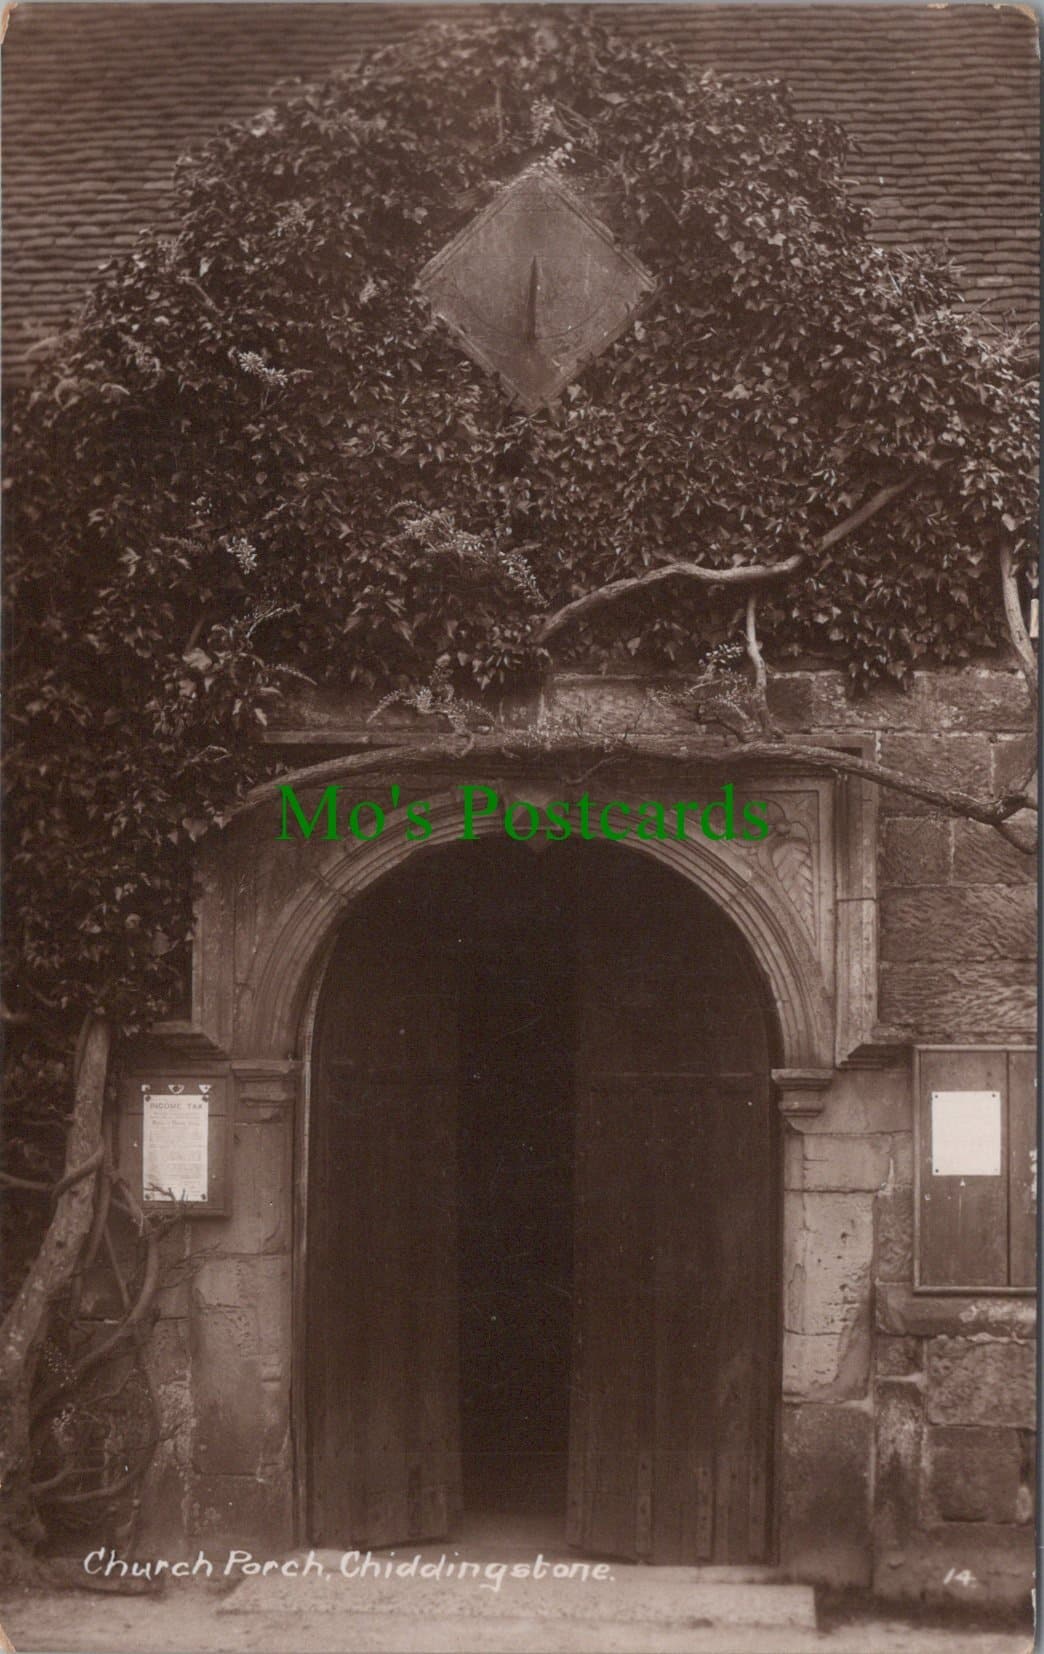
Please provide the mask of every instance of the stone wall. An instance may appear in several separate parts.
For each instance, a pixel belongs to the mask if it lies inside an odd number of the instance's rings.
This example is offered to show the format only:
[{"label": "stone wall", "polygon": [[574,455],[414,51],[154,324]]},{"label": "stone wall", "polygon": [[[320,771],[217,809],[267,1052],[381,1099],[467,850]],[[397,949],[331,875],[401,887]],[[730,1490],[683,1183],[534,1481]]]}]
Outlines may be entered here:
[{"label": "stone wall", "polygon": [[[232,1210],[229,1218],[194,1218],[166,1239],[165,1277],[173,1283],[160,1294],[159,1319],[149,1344],[150,1367],[166,1425],[152,1471],[139,1540],[143,1555],[181,1555],[187,1535],[214,1553],[221,1545],[249,1548],[291,1545],[293,1533],[293,1466],[291,1428],[293,1223],[294,1219],[293,1136],[295,1064],[231,1065],[235,1092]],[[181,1052],[161,1066],[169,1074],[180,1061],[191,1069],[191,1055]]]},{"label": "stone wall", "polygon": [[885,1597],[987,1602],[1025,1600],[1033,1579],[1035,1312],[1032,1297],[913,1294],[913,1111],[909,1068],[905,1062],[895,1068],[838,1073],[820,1115],[787,1132],[785,1168],[782,1563],[798,1577],[835,1585],[869,1586]]},{"label": "stone wall", "polygon": [[[854,1583],[872,1553],[872,1587],[883,1596],[971,1601],[1025,1600],[1033,1578],[1035,1427],[1034,1303],[1028,1297],[913,1295],[912,1083],[905,1062],[899,1070],[852,1074],[832,1092],[823,1115],[801,1138],[802,1222],[814,1213],[815,1235],[802,1249],[823,1274],[816,1325],[828,1333],[800,1363],[805,1402],[789,1428],[799,1436],[807,1473],[784,1519],[803,1571],[841,1582],[843,1554],[817,1550],[815,1532],[827,1516],[851,1535]],[[884,790],[879,815],[879,1018],[917,1043],[1026,1044],[1035,1038],[1036,896],[1034,860],[1006,844],[995,831]],[[1022,779],[1034,751],[1025,686],[1016,674],[979,668],[960,674],[918,674],[911,691],[850,703],[836,674],[787,676],[777,686],[780,714],[792,729],[825,736],[848,730],[868,735],[879,762],[984,796]],[[801,1531],[814,1510],[807,1559],[800,1554]],[[836,1489],[851,1490],[843,1511]]]},{"label": "stone wall", "polygon": [[784,1361],[783,1478],[781,1519],[782,1563],[798,1577],[832,1584],[866,1586],[871,1583],[874,1468],[873,1370],[874,1344],[872,1295],[875,1257],[875,1211],[878,1200],[900,1189],[909,1197],[912,1184],[912,1146],[908,1070],[904,1065],[880,1070],[854,1070],[836,1075],[821,1113],[786,1130],[784,1170]]},{"label": "stone wall", "polygon": [[902,1196],[878,1196],[875,1302],[874,1404],[876,1443],[874,1537],[874,1589],[883,1596],[976,1601],[1025,1600],[1034,1578],[1035,1322],[1033,1302],[1027,1299],[915,1297],[910,1291],[910,1222]]},{"label": "stone wall", "polygon": [[[886,1595],[990,1600],[1024,1596],[1032,1574],[1033,1303],[1029,1297],[913,1293],[913,1105],[910,1051],[915,1043],[1027,1043],[1034,1037],[1034,866],[995,833],[881,791],[878,826],[879,1041],[832,1075],[806,1111],[786,1112],[784,1166],[783,1382],[779,1503],[782,1564],[798,1578],[870,1586]],[[233,1216],[192,1222],[182,1241],[184,1278],[165,1293],[151,1353],[167,1426],[147,1504],[142,1543],[168,1550],[180,1535],[250,1547],[288,1545],[293,1534],[292,1362],[295,1109],[301,1105],[299,1049],[245,1049],[234,1032],[245,1012],[232,990],[290,893],[318,876],[317,845],[281,844],[278,859],[246,839],[239,859],[226,857],[198,952],[226,999],[211,1028],[210,1060],[223,1051],[236,1090]],[[919,674],[910,692],[848,701],[840,674],[793,672],[774,680],[775,712],[783,726],[808,739],[860,741],[869,757],[984,794],[1009,782],[1029,760],[1025,688],[1016,673],[982,668],[958,674]],[[629,726],[650,715],[644,680],[561,675],[548,697],[558,711]],[[367,709],[313,700],[294,709],[281,733],[292,766],[350,748]],[[153,1060],[191,1068],[199,1030],[169,1030]],[[679,726],[661,711],[653,714],[657,734]]]},{"label": "stone wall", "polygon": [[[880,945],[879,1020],[905,1031],[913,1042],[991,1043],[1032,1036],[1035,1011],[1036,907],[1035,864],[988,827],[957,819],[898,793],[881,790],[879,856]],[[1019,672],[974,666],[960,672],[919,672],[906,692],[883,690],[855,700],[848,698],[841,672],[785,672],[773,676],[770,699],[778,723],[789,733],[815,740],[864,739],[867,757],[917,778],[987,798],[1023,780],[1035,753],[1026,688]],[[555,685],[557,705],[635,722],[647,704],[645,683],[638,677],[599,679],[564,674]]]}]

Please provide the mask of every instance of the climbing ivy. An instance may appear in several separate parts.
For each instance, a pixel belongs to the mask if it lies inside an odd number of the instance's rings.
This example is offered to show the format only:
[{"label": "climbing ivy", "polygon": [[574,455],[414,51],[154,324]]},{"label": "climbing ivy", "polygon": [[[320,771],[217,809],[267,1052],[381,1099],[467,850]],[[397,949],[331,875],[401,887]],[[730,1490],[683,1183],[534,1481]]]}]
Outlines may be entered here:
[{"label": "climbing ivy", "polygon": [[[842,664],[856,689],[927,663],[958,663],[1004,640],[995,556],[1007,544],[1024,575],[1035,536],[1034,398],[1014,344],[978,338],[957,312],[955,278],[934,256],[877,247],[846,181],[847,143],[838,125],[798,120],[782,84],[734,84],[607,31],[592,10],[553,7],[466,18],[314,84],[284,88],[256,118],[228,125],[177,170],[175,235],[145,231],[130,254],[109,265],[13,412],[7,514],[8,831],[7,981],[15,1014],[41,1020],[61,1051],[66,1023],[94,1007],[130,1030],[169,1010],[181,987],[195,842],[267,767],[259,735],[277,697],[300,678],[408,698],[433,679],[471,697],[530,682],[547,663],[533,636],[540,615],[603,583],[682,557],[716,568],[806,554],[800,574],[761,597],[760,642],[774,662],[805,658]],[[553,166],[656,276],[657,295],[645,314],[545,411],[524,415],[432,318],[414,283],[424,263],[510,179],[536,160]],[[658,671],[696,666],[736,629],[736,596],[664,585],[604,608],[558,637],[556,656],[597,669],[622,657]],[[34,1047],[14,1066],[24,1114],[58,1133],[64,1093]],[[903,498],[831,551],[815,551],[823,535],[874,491],[914,472]],[[17,1134],[25,1156],[43,1153],[31,1132]]]}]

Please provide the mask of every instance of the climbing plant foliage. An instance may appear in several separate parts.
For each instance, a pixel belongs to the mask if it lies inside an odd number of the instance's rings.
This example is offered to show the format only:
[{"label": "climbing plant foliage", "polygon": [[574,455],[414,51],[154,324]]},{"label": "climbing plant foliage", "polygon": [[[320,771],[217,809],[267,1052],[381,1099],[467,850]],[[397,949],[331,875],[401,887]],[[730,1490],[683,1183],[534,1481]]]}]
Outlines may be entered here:
[{"label": "climbing plant foliage", "polygon": [[[266,767],[258,737],[278,696],[301,680],[407,696],[433,676],[471,698],[529,682],[547,665],[533,635],[540,615],[601,584],[682,557],[716,567],[808,554],[799,577],[764,594],[758,621],[767,658],[840,662],[856,689],[927,663],[959,662],[1004,640],[995,557],[1006,542],[1023,572],[1035,535],[1033,394],[1015,349],[978,338],[957,313],[954,277],[932,256],[879,248],[846,182],[847,141],[836,124],[798,120],[781,84],[735,85],[606,31],[591,10],[551,7],[468,18],[315,84],[285,88],[255,118],[228,126],[177,171],[177,233],[144,232],[132,252],[109,266],[14,411],[7,500],[8,678],[7,982],[15,1011],[54,1025],[98,1008],[129,1029],[171,1009],[181,984],[194,843]],[[432,319],[413,283],[425,262],[509,180],[536,161],[552,165],[657,277],[649,309],[545,411],[526,416]],[[664,585],[608,606],[555,640],[556,658],[598,668],[621,657],[658,672],[696,666],[736,628],[735,596]],[[816,543],[872,491],[915,471],[901,502],[824,555]],[[30,1116],[57,1119],[55,1073],[28,1047],[20,1078]]]}]

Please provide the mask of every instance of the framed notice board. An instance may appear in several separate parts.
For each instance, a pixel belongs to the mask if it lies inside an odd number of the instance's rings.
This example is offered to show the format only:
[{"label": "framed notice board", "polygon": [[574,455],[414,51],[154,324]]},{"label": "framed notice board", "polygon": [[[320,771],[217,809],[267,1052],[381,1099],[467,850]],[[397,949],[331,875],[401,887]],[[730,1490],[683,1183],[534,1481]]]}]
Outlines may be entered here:
[{"label": "framed notice board", "polygon": [[914,1287],[916,1291],[962,1293],[1032,1293],[1036,1283],[1037,1131],[1035,1051],[1027,1047],[988,1047],[924,1046],[915,1048],[915,1216]]},{"label": "framed notice board", "polygon": [[156,1070],[126,1077],[120,1135],[120,1165],[144,1211],[178,1210],[189,1216],[228,1216],[230,1211],[230,1164],[231,1126],[228,1077],[223,1071],[178,1073]]}]

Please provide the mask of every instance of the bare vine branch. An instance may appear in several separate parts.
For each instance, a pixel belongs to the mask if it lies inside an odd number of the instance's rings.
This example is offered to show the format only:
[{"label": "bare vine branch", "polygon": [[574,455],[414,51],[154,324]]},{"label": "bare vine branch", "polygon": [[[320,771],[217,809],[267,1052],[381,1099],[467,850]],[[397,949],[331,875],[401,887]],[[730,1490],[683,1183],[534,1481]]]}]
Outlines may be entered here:
[{"label": "bare vine branch", "polygon": [[999,566],[1004,613],[1016,655],[1028,689],[1032,706],[1036,708],[1038,701],[1038,668],[1036,656],[1023,615],[1016,577],[1013,567],[1010,548],[1006,544],[1001,546],[999,556]]},{"label": "bare vine branch", "polygon": [[[1020,812],[1037,810],[1036,797],[1017,789],[998,797],[981,798],[958,789],[936,785],[837,748],[803,744],[790,738],[745,739],[731,746],[673,735],[620,738],[619,757],[647,759],[676,770],[762,765],[857,776],[966,818],[996,827]],[[436,737],[416,745],[372,750],[330,760],[276,776],[253,788],[228,814],[228,821],[280,797],[280,788],[326,786],[364,773],[369,781],[401,783],[408,773],[448,771],[463,775],[463,754],[458,737]],[[490,760],[519,762],[518,732],[497,735],[471,737],[467,757],[469,771]],[[548,749],[545,758],[582,758],[585,753],[605,753],[605,742],[571,736]]]},{"label": "bare vine branch", "polygon": [[83,1353],[70,1367],[68,1372],[59,1380],[45,1387],[33,1401],[33,1414],[39,1417],[61,1393],[108,1357],[110,1353],[139,1327],[152,1305],[159,1284],[160,1264],[158,1246],[154,1229],[148,1224],[124,1180],[118,1179],[120,1193],[112,1201],[140,1228],[146,1247],[145,1266],[136,1299],[114,1330],[97,1344]]},{"label": "bare vine branch", "polygon": [[768,677],[766,664],[757,633],[757,593],[751,590],[747,599],[745,618],[746,649],[754,673],[754,689],[758,715],[763,729],[767,729],[770,723],[768,711]]},{"label": "bare vine branch", "polygon": [[669,579],[681,577],[712,587],[745,587],[774,583],[796,572],[805,562],[804,554],[796,554],[775,565],[754,564],[717,569],[686,561],[673,562],[640,575],[615,581],[576,598],[543,620],[534,633],[535,641],[542,644],[573,621],[588,613],[635,591],[648,588]]},{"label": "bare vine branch", "polygon": [[53,1184],[45,1182],[20,1178],[11,1174],[0,1173],[0,1186],[46,1194],[55,1199],[78,1182],[98,1169],[103,1160],[103,1146],[99,1145],[89,1158],[79,1166],[64,1175],[58,1182]]},{"label": "bare vine branch", "polygon": [[[712,587],[758,587],[773,584],[799,571],[807,561],[806,553],[797,553],[777,564],[751,564],[718,569],[688,561],[676,561],[640,575],[612,582],[574,599],[544,619],[534,633],[535,642],[543,644],[567,625],[596,609],[638,590],[647,588],[672,578],[685,578]],[[865,503],[821,537],[814,549],[820,555],[860,527],[915,483],[916,475],[910,475],[898,482],[881,488]]]}]

